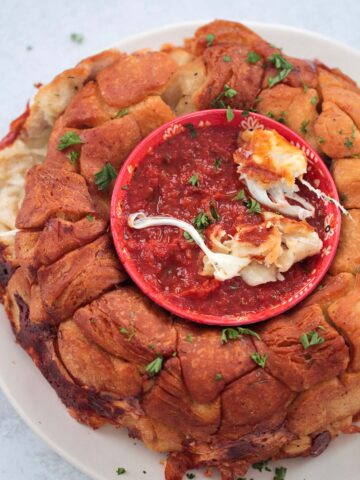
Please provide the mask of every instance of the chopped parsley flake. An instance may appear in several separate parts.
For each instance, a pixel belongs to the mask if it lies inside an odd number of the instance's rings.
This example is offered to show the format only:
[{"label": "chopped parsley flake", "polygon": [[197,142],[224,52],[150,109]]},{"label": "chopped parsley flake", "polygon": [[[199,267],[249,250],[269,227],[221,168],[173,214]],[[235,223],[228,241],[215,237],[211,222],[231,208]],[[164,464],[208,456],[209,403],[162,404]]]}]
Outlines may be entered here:
[{"label": "chopped parsley flake", "polygon": [[230,340],[234,340],[238,339],[241,335],[249,335],[261,340],[260,336],[254,331],[250,329],[241,327],[236,327],[234,328],[228,327],[223,329],[222,328],[221,337],[221,343],[226,343]]},{"label": "chopped parsley flake", "polygon": [[93,222],[94,220],[94,216],[92,214],[88,214],[86,217],[89,222]]},{"label": "chopped parsley flake", "polygon": [[212,217],[215,221],[220,220],[221,217],[220,216],[216,209],[216,205],[215,202],[210,202],[210,209],[211,215]]},{"label": "chopped parsley flake", "polygon": [[129,110],[128,108],[124,108],[117,112],[117,113],[114,118],[121,118],[129,114]]},{"label": "chopped parsley flake", "polygon": [[231,122],[235,117],[235,115],[232,108],[229,106],[227,106],[226,114],[226,118],[228,122]]},{"label": "chopped parsley flake", "polygon": [[214,166],[217,171],[220,167],[222,162],[221,158],[216,158],[214,161]]},{"label": "chopped parsley flake", "polygon": [[253,199],[254,198],[249,198],[246,204],[247,209],[249,213],[254,214],[261,213],[262,210],[261,207],[260,203]]},{"label": "chopped parsley flake", "polygon": [[128,185],[124,185],[120,188],[123,190],[128,190]]},{"label": "chopped parsley flake", "polygon": [[188,183],[193,186],[199,186],[199,178],[198,174],[194,174],[189,178]]},{"label": "chopped parsley flake", "polygon": [[117,475],[124,475],[122,474],[126,473],[126,469],[122,467],[118,467],[116,471]]},{"label": "chopped parsley flake", "polygon": [[275,53],[268,58],[268,62],[273,63],[278,72],[275,77],[269,77],[268,82],[269,88],[271,88],[282,81],[290,74],[293,69],[293,65],[289,62],[279,53]]},{"label": "chopped parsley flake", "polygon": [[228,63],[232,61],[232,60],[231,56],[227,55],[224,55],[223,57],[223,61],[226,63]]},{"label": "chopped parsley flake", "polygon": [[115,180],[117,176],[116,172],[113,167],[110,163],[106,163],[105,165],[100,171],[95,174],[94,179],[95,183],[100,191],[104,191],[107,190],[113,179],[114,180]]},{"label": "chopped parsley flake", "polygon": [[236,90],[225,84],[224,87],[224,96],[228,98],[232,98],[236,96],[238,92]]},{"label": "chopped parsley flake", "polygon": [[186,123],[188,124],[184,124],[184,127],[188,129],[190,134],[191,138],[195,138],[197,135],[196,129],[195,128],[193,124],[191,123]]},{"label": "chopped parsley flake", "polygon": [[345,140],[344,144],[348,149],[349,147],[349,149],[353,147],[353,142],[348,136]]},{"label": "chopped parsley flake", "polygon": [[308,85],[304,83],[303,86],[304,93],[308,93],[307,92],[309,88]]},{"label": "chopped parsley flake", "polygon": [[242,189],[231,199],[234,201],[241,201],[245,199],[246,197],[244,189]]},{"label": "chopped parsley flake", "polygon": [[193,243],[194,241],[192,237],[188,232],[184,231],[183,233],[183,237],[190,243]]},{"label": "chopped parsley flake", "polygon": [[310,101],[310,103],[314,106],[316,105],[318,100],[317,96],[313,96]]},{"label": "chopped parsley flake", "polygon": [[264,368],[266,363],[267,357],[267,355],[266,354],[262,355],[260,355],[257,351],[250,356],[253,361],[262,368]]},{"label": "chopped parsley flake", "polygon": [[215,376],[215,380],[217,381],[221,381],[223,379],[223,375],[220,373],[216,373]]},{"label": "chopped parsley flake", "polygon": [[285,480],[286,475],[287,471],[288,470],[284,467],[276,467],[275,470],[275,475],[273,479],[274,480]]},{"label": "chopped parsley flake", "polygon": [[271,471],[271,470],[268,466],[270,459],[266,460],[256,463],[252,465],[252,468],[261,472],[264,470],[267,471]]},{"label": "chopped parsley flake", "polygon": [[210,226],[211,222],[211,221],[207,214],[203,212],[201,212],[195,217],[194,221],[194,225],[197,230],[201,230],[205,229]]},{"label": "chopped parsley flake", "polygon": [[319,336],[315,329],[314,330],[309,332],[305,333],[300,336],[300,342],[305,350],[306,350],[311,346],[317,345],[321,344],[325,342],[325,340],[323,337]]},{"label": "chopped parsley flake", "polygon": [[308,130],[309,121],[305,120],[301,122],[300,129],[301,133],[305,134],[303,135],[307,134]]},{"label": "chopped parsley flake", "polygon": [[225,84],[223,88],[223,91],[218,95],[211,101],[211,106],[214,108],[226,108],[226,105],[224,101],[224,97],[228,98],[232,98],[236,96],[238,92],[227,84]]},{"label": "chopped parsley flake", "polygon": [[213,33],[211,33],[206,36],[206,43],[207,47],[209,47],[213,45],[214,44],[215,36]]},{"label": "chopped parsley flake", "polygon": [[192,343],[193,341],[193,335],[189,334],[187,334],[185,339],[187,342]]},{"label": "chopped parsley flake", "polygon": [[195,478],[197,476],[193,473],[188,473],[187,472],[186,477],[191,480]]},{"label": "chopped parsley flake", "polygon": [[84,40],[84,35],[80,33],[71,33],[70,38],[71,41],[78,44],[82,44]]},{"label": "chopped parsley flake", "polygon": [[120,327],[119,329],[120,333],[127,336],[128,341],[131,341],[132,339],[135,335],[135,329],[133,325],[131,325],[130,330],[126,329],[125,327]]},{"label": "chopped parsley flake", "polygon": [[75,165],[78,159],[79,159],[80,153],[76,151],[71,151],[66,155],[69,160],[69,162],[73,165]]},{"label": "chopped parsley flake", "polygon": [[251,64],[256,64],[261,58],[262,57],[255,52],[251,51],[247,53],[247,62]]},{"label": "chopped parsley flake", "polygon": [[67,148],[72,145],[80,144],[84,143],[81,139],[79,135],[75,132],[68,131],[61,137],[57,147],[58,150],[61,151]]},{"label": "chopped parsley flake", "polygon": [[320,136],[317,140],[318,144],[321,145],[325,143],[325,139],[321,137]]},{"label": "chopped parsley flake", "polygon": [[163,364],[163,357],[159,356],[147,365],[145,369],[150,375],[156,375],[161,371]]}]

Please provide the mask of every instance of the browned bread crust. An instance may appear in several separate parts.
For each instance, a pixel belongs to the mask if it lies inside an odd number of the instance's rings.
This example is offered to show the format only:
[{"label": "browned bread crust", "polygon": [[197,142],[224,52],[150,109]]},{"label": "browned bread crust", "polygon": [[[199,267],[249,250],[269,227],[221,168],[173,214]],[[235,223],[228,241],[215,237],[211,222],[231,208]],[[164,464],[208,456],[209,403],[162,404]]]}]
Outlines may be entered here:
[{"label": "browned bread crust", "polygon": [[[250,464],[264,459],[321,454],[334,436],[350,430],[360,411],[360,287],[356,275],[360,266],[359,248],[360,198],[354,185],[360,181],[360,91],[354,82],[337,70],[332,70],[319,63],[286,57],[296,68],[283,82],[269,90],[267,79],[275,74],[273,65],[248,64],[247,55],[251,50],[264,59],[279,51],[241,24],[217,20],[201,28],[180,49],[168,45],[160,52],[143,51],[130,55],[112,50],[88,59],[41,88],[26,119],[11,137],[16,142],[1,153],[0,160],[32,158],[28,167],[44,159],[43,165],[34,165],[27,174],[24,200],[16,219],[17,239],[4,241],[0,251],[0,275],[6,309],[16,337],[76,419],[95,428],[107,423],[128,428],[130,436],[141,438],[150,449],[169,453],[165,474],[167,480],[180,480],[187,469],[204,466],[220,468],[223,480],[231,480],[245,474]],[[245,335],[223,344],[220,329],[186,323],[159,308],[131,284],[115,254],[108,225],[111,190],[99,192],[93,176],[109,161],[117,172],[133,147],[150,131],[179,114],[210,107],[226,83],[241,93],[230,101],[234,108],[255,108],[282,120],[312,143],[322,153],[332,158],[334,178],[353,219],[344,218],[339,250],[330,271],[321,288],[290,313],[253,327],[262,340]],[[83,142],[72,149],[80,154],[77,162],[69,163],[68,150],[57,150],[60,137],[69,131],[77,133]],[[305,350],[299,340],[302,334],[320,328],[325,342]],[[156,358],[162,358],[162,369],[156,377],[148,374],[145,367]],[[254,352],[268,355],[265,369],[258,367],[250,358]],[[213,43],[207,40],[209,33],[215,35]],[[351,138],[352,146],[345,146],[346,138]],[[224,63],[225,54],[234,61]],[[3,222],[3,230],[14,227]]]}]

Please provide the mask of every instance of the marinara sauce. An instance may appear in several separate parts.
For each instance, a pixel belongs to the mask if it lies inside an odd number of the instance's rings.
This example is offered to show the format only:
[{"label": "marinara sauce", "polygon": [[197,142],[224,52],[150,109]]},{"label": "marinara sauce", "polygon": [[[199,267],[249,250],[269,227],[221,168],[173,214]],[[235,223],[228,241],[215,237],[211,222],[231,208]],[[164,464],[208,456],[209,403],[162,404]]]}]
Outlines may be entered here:
[{"label": "marinara sauce", "polygon": [[[262,222],[262,216],[249,211],[243,201],[235,199],[238,192],[245,187],[239,179],[233,153],[237,148],[239,129],[230,125],[211,126],[195,129],[190,125],[186,130],[170,138],[150,152],[141,162],[127,187],[127,196],[121,212],[126,218],[131,213],[142,211],[149,215],[168,215],[194,224],[195,217],[204,212],[211,222],[210,226],[201,229],[206,242],[213,226],[218,224],[229,234],[235,234],[237,224],[256,224]],[[200,273],[203,267],[203,254],[198,246],[178,228],[165,226],[136,230],[126,226],[124,232],[127,249],[137,269],[154,289],[165,295],[170,302],[188,310],[199,311],[211,315],[239,315],[268,308],[279,303],[279,298],[305,283],[312,264],[312,257],[294,265],[286,274],[284,281],[272,282],[254,287],[248,285],[239,277],[222,282]],[[300,194],[314,204],[315,199],[310,192],[302,190]],[[321,219],[317,218],[309,222],[316,228]]]}]

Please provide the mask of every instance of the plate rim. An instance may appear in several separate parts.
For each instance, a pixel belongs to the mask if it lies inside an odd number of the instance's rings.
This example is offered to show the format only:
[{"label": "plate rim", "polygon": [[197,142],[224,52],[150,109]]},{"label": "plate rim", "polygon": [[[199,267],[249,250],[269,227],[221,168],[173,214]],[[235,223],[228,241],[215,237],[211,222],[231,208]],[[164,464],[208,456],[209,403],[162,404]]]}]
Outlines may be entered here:
[{"label": "plate rim", "polygon": [[[70,464],[86,475],[91,479],[98,480],[100,477],[89,467],[75,456],[68,452],[62,444],[51,437],[34,418],[25,413],[20,401],[13,394],[8,384],[4,379],[0,368],[0,388],[9,402],[16,412],[28,427],[48,446],[62,458]],[[343,42],[335,40],[325,35],[298,27],[288,25],[239,19],[235,21],[243,24],[256,31],[260,28],[279,31],[285,34],[290,33],[294,33],[305,36],[309,39],[313,39],[341,49],[360,60],[360,50],[350,46]],[[215,20],[204,19],[206,20],[193,20],[173,23],[150,29],[123,38],[109,46],[101,49],[87,56],[95,55],[107,49],[117,49],[151,36],[162,34],[169,32],[170,36],[174,30],[191,27],[195,28]],[[28,362],[33,362],[29,356],[13,338],[13,343],[15,350],[20,349],[20,354],[25,354]],[[36,368],[38,377],[47,383],[50,394],[54,392],[51,386],[43,376],[34,363],[32,366]],[[8,322],[7,329],[8,327],[13,337],[13,332],[10,326],[10,322],[3,308],[0,311],[0,316],[4,315]],[[61,401],[60,408],[67,410]],[[76,422],[75,418],[70,420]]]}]

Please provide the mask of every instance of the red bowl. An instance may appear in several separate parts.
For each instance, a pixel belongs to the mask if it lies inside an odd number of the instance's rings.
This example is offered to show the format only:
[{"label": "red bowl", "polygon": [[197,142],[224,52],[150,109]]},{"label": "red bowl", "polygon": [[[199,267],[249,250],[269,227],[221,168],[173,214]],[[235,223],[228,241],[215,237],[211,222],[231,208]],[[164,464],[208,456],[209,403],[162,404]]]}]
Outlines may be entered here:
[{"label": "red bowl", "polygon": [[[111,228],[115,246],[120,259],[123,265],[132,279],[144,293],[160,306],[183,318],[200,323],[220,325],[244,325],[262,321],[280,314],[293,307],[310,294],[321,281],[329,268],[336,252],[340,235],[341,215],[337,207],[331,202],[325,203],[319,200],[317,211],[321,211],[319,207],[322,203],[322,217],[324,217],[324,232],[318,232],[323,241],[323,247],[321,252],[313,258],[312,268],[305,283],[294,290],[284,297],[275,305],[263,310],[248,312],[242,315],[225,315],[220,316],[191,311],[174,304],[160,292],[147,282],[136,267],[127,248],[124,233],[125,222],[121,215],[121,205],[127,195],[127,189],[121,188],[125,185],[130,185],[133,173],[151,149],[161,144],[166,139],[182,130],[181,125],[192,123],[196,127],[201,128],[204,124],[219,125],[228,124],[226,117],[226,110],[207,110],[193,113],[177,118],[161,126],[146,137],[133,151],[124,164],[117,178],[113,193],[111,205]],[[270,128],[275,130],[293,144],[304,151],[308,160],[308,168],[305,178],[329,196],[338,201],[338,194],[333,180],[324,162],[312,147],[297,134],[282,124],[262,115],[250,112],[234,110],[235,117],[230,124],[240,129],[257,128]]]}]

